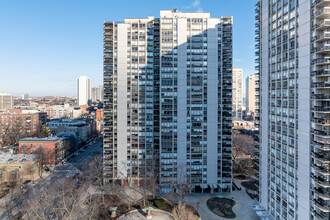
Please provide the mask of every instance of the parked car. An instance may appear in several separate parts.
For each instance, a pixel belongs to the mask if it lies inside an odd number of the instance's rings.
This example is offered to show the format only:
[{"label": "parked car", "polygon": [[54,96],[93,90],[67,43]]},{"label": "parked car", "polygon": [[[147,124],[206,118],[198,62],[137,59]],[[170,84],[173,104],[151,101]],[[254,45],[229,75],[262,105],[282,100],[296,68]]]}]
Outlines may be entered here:
[{"label": "parked car", "polygon": [[30,180],[23,180],[22,182],[23,184],[27,184],[32,181]]}]

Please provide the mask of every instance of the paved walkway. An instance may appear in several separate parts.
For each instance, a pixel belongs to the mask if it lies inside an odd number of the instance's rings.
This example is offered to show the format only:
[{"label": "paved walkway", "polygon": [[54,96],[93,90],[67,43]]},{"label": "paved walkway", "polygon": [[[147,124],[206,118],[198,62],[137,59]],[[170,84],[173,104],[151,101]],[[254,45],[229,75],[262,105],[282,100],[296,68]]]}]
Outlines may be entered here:
[{"label": "paved walkway", "polygon": [[[133,212],[126,214],[126,215],[119,218],[117,219],[120,220],[146,220],[147,218],[145,213],[141,210]],[[176,220],[173,216],[165,212],[157,210],[152,210],[151,212],[152,218],[149,219],[156,220]]]},{"label": "paved walkway", "polygon": [[[224,193],[220,194],[228,198],[233,199],[236,203],[233,210],[237,216],[233,219],[242,220],[259,220],[259,218],[251,208],[251,205],[258,204],[255,200],[252,200],[246,192],[244,188],[240,191],[235,190],[231,193]],[[197,202],[199,202],[198,208],[198,212],[200,213],[202,220],[223,220],[227,219],[216,215],[207,208],[206,202],[209,198],[214,197],[218,195],[218,193],[211,194],[211,193],[198,194],[194,193],[196,194],[191,194],[187,195],[186,202],[193,206],[197,209]]]}]

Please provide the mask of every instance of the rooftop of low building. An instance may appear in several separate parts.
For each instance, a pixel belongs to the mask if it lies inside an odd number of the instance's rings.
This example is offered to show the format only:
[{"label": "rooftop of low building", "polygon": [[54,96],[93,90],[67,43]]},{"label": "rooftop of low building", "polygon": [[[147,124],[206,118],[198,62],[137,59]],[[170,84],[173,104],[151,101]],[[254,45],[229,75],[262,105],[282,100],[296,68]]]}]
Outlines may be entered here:
[{"label": "rooftop of low building", "polygon": [[46,141],[51,142],[57,141],[61,138],[55,137],[48,137],[44,138],[25,138],[18,140],[21,142],[48,142]]},{"label": "rooftop of low building", "polygon": [[0,164],[22,164],[30,160],[32,160],[36,158],[36,155],[34,154],[27,155],[25,154],[14,154],[10,153],[0,152]]}]

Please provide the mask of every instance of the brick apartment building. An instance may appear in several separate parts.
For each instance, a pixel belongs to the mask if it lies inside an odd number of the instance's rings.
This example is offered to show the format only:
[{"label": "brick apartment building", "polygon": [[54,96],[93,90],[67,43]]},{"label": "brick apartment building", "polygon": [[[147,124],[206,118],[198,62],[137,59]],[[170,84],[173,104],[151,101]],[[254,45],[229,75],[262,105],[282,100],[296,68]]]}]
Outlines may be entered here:
[{"label": "brick apartment building", "polygon": [[98,109],[100,110],[96,110],[96,130],[101,133],[102,131],[103,133],[103,123],[104,125],[103,118],[104,118],[103,115],[103,109]]},{"label": "brick apartment building", "polygon": [[56,137],[50,137],[48,138],[25,138],[20,140],[19,143],[19,153],[22,154],[37,154],[42,150],[45,161],[47,165],[53,165],[57,164],[60,160],[60,157],[62,152],[60,138]]},{"label": "brick apartment building", "polygon": [[37,135],[42,125],[46,123],[47,118],[47,114],[43,112],[27,110],[15,109],[5,111],[0,113],[0,133],[3,134],[0,138],[0,146],[7,144],[14,144],[18,142],[19,138],[26,137],[32,137]]}]

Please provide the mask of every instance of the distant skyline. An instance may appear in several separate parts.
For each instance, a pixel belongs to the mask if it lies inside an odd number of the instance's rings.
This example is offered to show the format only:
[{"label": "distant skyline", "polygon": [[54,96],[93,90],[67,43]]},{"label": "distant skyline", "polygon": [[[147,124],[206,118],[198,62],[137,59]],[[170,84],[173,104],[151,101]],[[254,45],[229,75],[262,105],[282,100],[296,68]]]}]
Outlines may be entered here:
[{"label": "distant skyline", "polygon": [[254,61],[255,57],[254,40],[254,7],[255,1],[237,0],[185,0],[179,1],[175,0],[159,1],[144,0],[138,1],[116,1],[116,5],[110,0],[91,1],[87,0],[62,0],[52,1],[36,0],[32,1],[16,0],[1,0],[0,5],[0,77],[0,93],[9,93],[19,97],[26,92],[31,96],[76,96],[77,87],[76,83],[79,76],[85,75],[92,79],[94,87],[102,82],[103,70],[103,36],[103,21],[121,21],[125,18],[145,17],[152,16],[159,17],[159,10],[170,10],[177,8],[183,12],[210,12],[212,17],[233,16],[234,20],[234,55],[233,66],[244,69],[244,78],[249,75],[254,74]]}]

